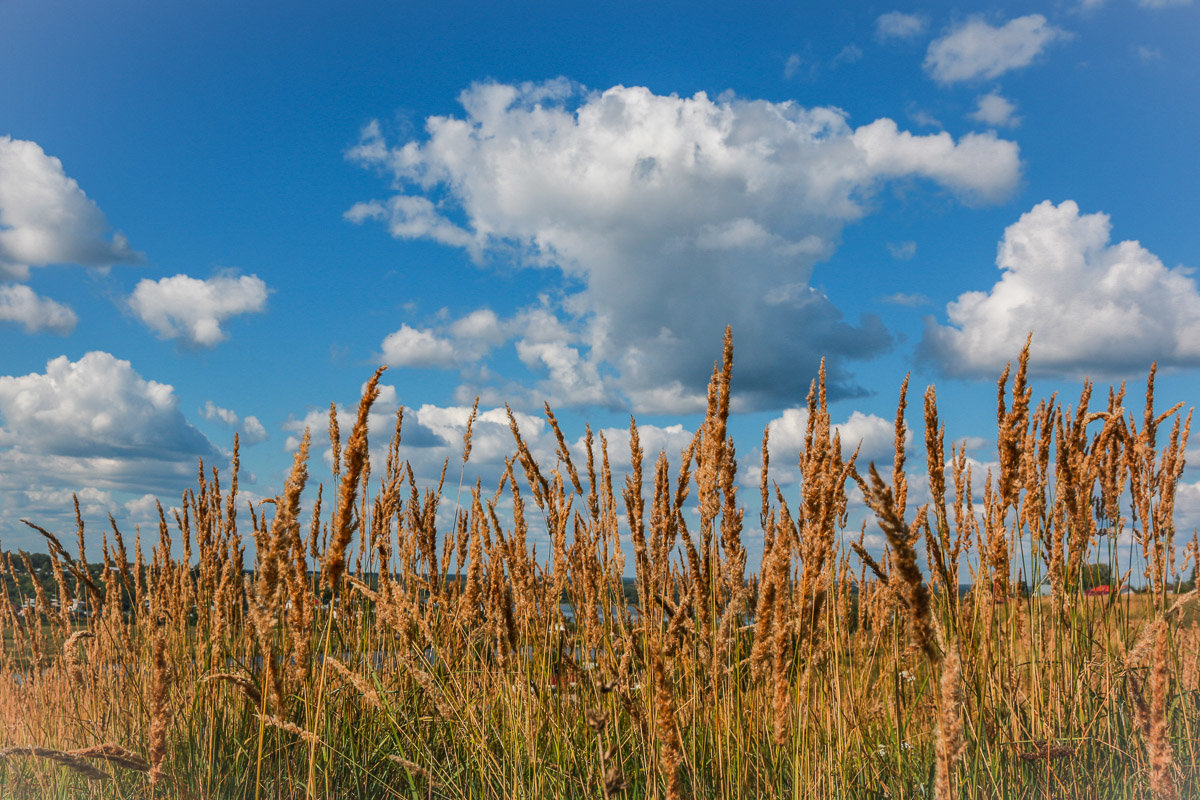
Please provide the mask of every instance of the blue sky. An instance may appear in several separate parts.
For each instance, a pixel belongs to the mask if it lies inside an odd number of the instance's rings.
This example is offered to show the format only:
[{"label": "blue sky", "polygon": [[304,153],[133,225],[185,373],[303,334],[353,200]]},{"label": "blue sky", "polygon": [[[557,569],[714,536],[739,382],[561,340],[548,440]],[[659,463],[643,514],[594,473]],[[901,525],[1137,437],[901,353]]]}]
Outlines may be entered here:
[{"label": "blue sky", "polygon": [[[1077,397],[1081,375],[1141,385],[1151,360],[1160,362],[1160,401],[1194,403],[1200,383],[1199,227],[1200,10],[1189,1],[1028,4],[641,4],[360,3],[341,11],[310,3],[0,1],[0,382],[0,542],[33,547],[20,517],[66,530],[72,490],[96,533],[111,512],[123,527],[151,523],[154,494],[170,505],[192,481],[197,457],[222,466],[239,430],[248,500],[277,493],[304,424],[323,432],[329,401],[351,406],[376,364],[387,363],[378,430],[405,404],[407,455],[424,479],[457,454],[468,407],[477,394],[484,412],[470,471],[494,478],[510,445],[502,403],[522,412],[535,449],[553,459],[553,440],[536,416],[549,399],[572,440],[590,423],[611,430],[616,461],[631,412],[643,426],[646,449],[677,456],[696,424],[699,399],[726,324],[734,326],[738,454],[750,482],[764,425],[773,424],[778,481],[788,490],[805,390],[822,355],[831,373],[834,418],[871,459],[889,460],[890,423],[901,378],[913,373],[913,402],[934,382],[951,439],[965,441],[981,470],[994,459],[994,380],[1033,328],[1035,391]],[[1181,525],[1200,525],[1200,475],[1189,470],[1180,497]]]}]

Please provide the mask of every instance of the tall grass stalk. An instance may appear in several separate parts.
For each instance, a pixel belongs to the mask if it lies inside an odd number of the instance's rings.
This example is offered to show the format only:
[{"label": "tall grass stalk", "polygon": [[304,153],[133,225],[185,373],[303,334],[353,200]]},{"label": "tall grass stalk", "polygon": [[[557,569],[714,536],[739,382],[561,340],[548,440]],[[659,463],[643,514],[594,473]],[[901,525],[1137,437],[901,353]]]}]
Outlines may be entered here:
[{"label": "tall grass stalk", "polygon": [[[684,453],[642,454],[637,421],[630,423],[631,463],[618,493],[607,441],[587,428],[577,449],[546,406],[558,450],[539,463],[510,411],[513,449],[497,487],[465,482],[478,403],[470,412],[450,528],[438,530],[445,477],[427,486],[401,457],[401,414],[382,463],[371,464],[366,425],[381,373],[370,378],[345,444],[331,412],[334,500],[322,510],[323,486],[301,532],[308,452],[307,434],[282,494],[237,513],[237,445],[229,480],[201,465],[197,484],[161,522],[146,557],[139,532],[131,561],[116,525],[102,543],[103,565],[87,563],[82,518],[77,556],[37,525],[52,559],[53,584],[29,583],[30,557],[5,554],[0,569],[6,587],[29,586],[30,611],[0,610],[0,797],[384,798],[1001,797],[1171,798],[1200,796],[1195,714],[1200,704],[1200,634],[1195,595],[1176,594],[1180,573],[1200,559],[1196,546],[1177,564],[1174,501],[1190,430],[1190,415],[1155,409],[1153,369],[1142,409],[1127,409],[1121,386],[1095,411],[1089,382],[1073,406],[1033,398],[1027,380],[1028,346],[997,386],[997,468],[972,474],[964,446],[947,439],[932,386],[924,394],[923,479],[911,468],[904,382],[898,404],[891,470],[863,463],[830,421],[823,370],[808,395],[804,442],[784,462],[800,479],[782,487],[764,434],[752,520],[739,501],[742,474],[728,426],[734,377],[731,337],[712,373],[706,417]],[[1085,594],[1085,566],[1097,560],[1143,593]],[[748,541],[762,534],[764,556],[758,565],[747,560]],[[79,597],[87,616],[64,610]]]}]

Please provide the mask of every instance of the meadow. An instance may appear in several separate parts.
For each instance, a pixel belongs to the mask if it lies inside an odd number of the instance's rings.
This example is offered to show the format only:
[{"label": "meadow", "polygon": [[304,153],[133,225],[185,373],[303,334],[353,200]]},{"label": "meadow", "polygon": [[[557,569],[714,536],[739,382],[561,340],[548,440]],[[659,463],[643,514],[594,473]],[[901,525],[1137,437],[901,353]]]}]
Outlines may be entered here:
[{"label": "meadow", "polygon": [[[1034,402],[1026,377],[1029,347],[997,383],[997,467],[981,476],[946,438],[932,386],[921,401],[929,502],[912,502],[906,438],[907,383],[900,389],[892,463],[864,464],[844,453],[828,412],[823,376],[810,390],[798,489],[771,485],[764,454],[759,493],[746,497],[729,431],[732,346],[729,336],[710,383],[706,418],[684,453],[643,453],[631,421],[632,463],[612,465],[605,439],[585,430],[586,454],[573,453],[549,406],[544,412],[560,443],[555,463],[537,463],[513,420],[513,452],[498,486],[455,485],[471,459],[469,424],[459,464],[447,464],[436,488],[422,488],[401,456],[402,409],[384,463],[369,463],[366,422],[381,372],[366,384],[353,430],[342,432],[331,414],[332,476],[315,492],[309,470],[310,434],[304,435],[283,493],[254,507],[239,500],[237,455],[228,476],[200,465],[197,486],[161,516],[156,537],[131,541],[114,525],[101,532],[103,565],[89,564],[82,520],[73,546],[39,528],[51,558],[54,591],[26,580],[32,609],[0,608],[0,796],[8,798],[932,798],[1183,798],[1200,796],[1200,634],[1195,593],[1176,591],[1197,560],[1195,537],[1177,564],[1174,502],[1190,428],[1190,412],[1155,408],[1153,367],[1143,400],[1127,406],[1123,386],[1096,400],[1088,382],[1071,407],[1053,397]],[[1087,565],[1099,560],[1144,592],[1093,596],[1082,592]],[[9,588],[28,570],[20,555],[7,554],[0,570]],[[762,530],[762,562],[749,564],[743,533]],[[852,504],[869,506],[871,522],[850,528]],[[879,558],[863,545],[872,532],[887,540]],[[1137,557],[1121,562],[1129,536]]]}]

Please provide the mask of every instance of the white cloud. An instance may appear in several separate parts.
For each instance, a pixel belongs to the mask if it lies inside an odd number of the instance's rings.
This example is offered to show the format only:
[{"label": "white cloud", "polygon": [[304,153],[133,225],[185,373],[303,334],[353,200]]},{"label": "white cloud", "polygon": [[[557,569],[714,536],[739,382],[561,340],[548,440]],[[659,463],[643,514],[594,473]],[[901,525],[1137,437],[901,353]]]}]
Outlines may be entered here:
[{"label": "white cloud", "polygon": [[237,414],[231,410],[217,406],[209,399],[201,410],[201,415],[204,419],[217,421],[218,420],[229,427],[234,427],[239,423],[239,418]]},{"label": "white cloud", "polygon": [[489,391],[488,387],[465,384],[459,387],[459,395],[498,399],[523,405],[539,405],[545,401],[557,406],[615,405],[613,389],[584,345],[579,331],[567,325],[547,308],[530,308],[503,320],[490,309],[478,309],[461,318],[445,321],[432,328],[418,329],[405,324],[383,340],[381,357],[388,365],[422,368],[460,368],[464,378],[473,381],[491,373],[476,364],[498,346],[511,342],[519,359],[534,376],[534,380],[506,386],[506,392]]},{"label": "white cloud", "polygon": [[[681,398],[702,392],[727,323],[732,323],[737,340],[740,389],[765,404],[803,394],[822,354],[830,356],[831,391],[837,396],[860,391],[846,370],[846,359],[870,357],[890,347],[891,337],[876,317],[847,322],[830,299],[807,287],[814,265],[834,252],[844,225],[868,213],[870,200],[885,180],[923,177],[970,202],[999,200],[1015,187],[1020,171],[1017,146],[988,134],[914,136],[885,119],[853,129],[841,110],[698,94],[689,98],[655,95],[646,88],[617,86],[603,92],[585,92],[563,80],[542,84],[477,84],[462,94],[465,118],[433,117],[426,121],[427,138],[388,148],[374,124],[348,157],[390,171],[402,198],[423,199],[421,215],[397,206],[397,198],[358,205],[350,216],[385,220],[401,238],[427,238],[460,246],[479,260],[490,254],[513,255],[522,266],[551,268],[550,281],[562,276],[561,288],[545,311],[557,315],[574,351],[525,346],[526,361],[579,400],[598,398],[597,379],[630,399],[662,394],[662,388],[678,384]],[[429,364],[455,364],[460,345],[451,331],[409,329],[398,340],[422,345]],[[570,381],[554,370],[576,372]]]},{"label": "white cloud", "polygon": [[883,14],[877,18],[875,26],[877,40],[884,41],[895,39],[912,39],[923,34],[927,26],[927,21],[924,16],[917,14],[909,14],[897,11]]},{"label": "white cloud", "polygon": [[70,307],[37,295],[28,286],[17,284],[0,285],[0,322],[12,322],[21,324],[27,333],[32,333],[47,330],[63,335],[71,333],[77,324],[77,316]]},{"label": "white cloud", "polygon": [[[1177,531],[1195,530],[1200,527],[1200,482],[1193,482],[1181,481],[1177,484],[1174,522]],[[1186,579],[1191,577],[1191,569],[1182,577]]]},{"label": "white cloud", "polygon": [[1188,6],[1192,4],[1192,0],[1138,0],[1138,5],[1144,8],[1162,9],[1163,8]]},{"label": "white cloud", "polygon": [[[894,430],[894,420],[854,410],[845,421],[832,425],[840,436],[843,457],[848,458],[860,447],[857,464],[864,465],[872,461],[879,463],[890,462],[893,456]],[[769,423],[769,449],[773,461],[782,461],[789,467],[795,466],[795,460],[803,446],[808,418],[808,408],[790,408]],[[906,430],[906,446],[911,445],[913,435],[911,430]]]},{"label": "white cloud", "polygon": [[1021,118],[1015,115],[1016,106],[997,92],[993,92],[977,97],[977,109],[970,114],[970,118],[987,125],[995,127],[1015,127],[1020,124]]},{"label": "white cloud", "polygon": [[[449,459],[452,467],[460,463],[463,446],[463,438],[472,405],[448,406],[425,404],[415,409],[411,408],[405,410],[399,454],[402,460],[409,462],[419,483],[423,485],[436,482],[444,460]],[[505,459],[517,452],[505,410],[502,406],[490,408],[481,405],[473,427],[472,448],[468,473],[472,484],[476,475],[482,478],[485,486],[495,487],[504,468]],[[380,383],[380,397],[373,405],[368,418],[368,431],[372,463],[382,465],[386,458],[386,449],[394,431],[399,398],[394,386]],[[513,410],[522,435],[539,464],[554,464],[557,444],[543,417]],[[284,447],[290,451],[295,449],[305,428],[311,429],[314,443],[321,442],[328,427],[329,408],[311,410],[304,417],[284,423],[283,428],[291,433]],[[343,447],[355,422],[356,406],[338,405],[337,416]],[[328,463],[332,461],[332,450],[325,447],[320,457]]]},{"label": "white cloud", "polygon": [[385,337],[378,357],[390,366],[420,368],[438,368],[447,369],[475,364],[496,347],[510,340],[520,324],[518,319],[503,320],[491,309],[481,307],[460,318],[428,328],[416,328],[405,323],[397,330]]},{"label": "white cloud", "polygon": [[121,233],[109,234],[109,226],[103,214],[96,205],[64,171],[60,159],[47,155],[35,142],[0,136],[0,278],[25,280],[30,267],[56,263],[103,267],[122,262],[139,263],[144,257],[132,249]]},{"label": "white cloud", "polygon": [[993,374],[1017,356],[1029,331],[1034,331],[1030,369],[1045,373],[1112,375],[1145,370],[1154,359],[1162,366],[1200,366],[1200,293],[1187,268],[1167,269],[1158,257],[1133,240],[1110,245],[1110,219],[1105,213],[1083,214],[1072,200],[1057,206],[1045,200],[1006,229],[996,262],[1003,275],[989,292],[967,292],[946,307],[950,325],[942,326],[928,317],[921,350],[951,374]]},{"label": "white cloud", "polygon": [[194,481],[198,457],[215,466],[222,458],[214,446],[182,416],[172,386],[142,378],[129,363],[97,350],[73,362],[64,356],[48,362],[44,373],[0,377],[0,531],[6,542],[21,541],[25,534],[17,521],[24,516],[49,528],[71,525],[70,491],[95,500],[97,513],[122,515],[120,494],[139,496],[150,493],[163,497],[175,495]]},{"label": "white cloud", "polygon": [[[142,522],[151,522],[157,520],[157,509],[161,500],[154,495],[149,493],[125,502],[122,506],[132,519]],[[164,506],[164,514],[166,511],[166,506]]]},{"label": "white cloud", "polygon": [[269,437],[265,427],[257,417],[252,415],[249,415],[244,418],[242,425],[242,433],[244,441],[248,444],[253,444],[264,441]]},{"label": "white cloud", "polygon": [[218,406],[209,399],[200,411],[202,417],[207,420],[218,421],[229,428],[238,430],[240,444],[247,445],[257,444],[268,439],[267,430],[255,416],[247,416],[242,420],[235,411]]},{"label": "white cloud", "polygon": [[[505,459],[517,452],[505,408],[480,409],[472,429],[472,462],[499,468]],[[440,407],[432,404],[423,404],[416,413],[418,423],[436,435],[446,450],[439,451],[438,462],[447,455],[460,453],[471,408],[467,406]],[[546,438],[547,422],[541,417],[514,410],[513,414],[523,438],[529,445],[539,463],[543,462],[553,450]]]},{"label": "white cloud", "polygon": [[386,221],[391,234],[398,238],[409,238],[426,237],[446,245],[471,248],[474,243],[470,233],[455,225],[439,214],[433,203],[424,197],[398,195],[391,198],[385,203],[380,202],[358,203],[351,207],[344,215],[347,220],[360,223],[368,219]]},{"label": "white cloud", "polygon": [[606,403],[609,398],[601,379],[597,365],[583,356],[577,347],[573,347],[561,341],[531,342],[522,341],[517,343],[517,353],[521,360],[532,369],[545,369],[549,374],[549,383],[555,387],[555,397],[558,402],[576,406],[598,405]]},{"label": "white cloud", "polygon": [[1071,38],[1072,34],[1049,24],[1043,15],[1035,14],[1013,19],[1000,26],[993,26],[978,17],[966,21],[930,44],[924,64],[926,71],[938,82],[946,84],[982,78],[989,79],[995,78],[1011,70],[1028,66],[1051,42]]},{"label": "white cloud", "polygon": [[[660,452],[665,452],[673,469],[677,471],[681,463],[681,455],[694,439],[694,433],[680,424],[661,426],[638,424],[639,446],[643,453],[643,471],[646,476],[652,475],[652,468]],[[601,433],[607,442],[610,464],[618,476],[632,468],[631,437],[628,427],[610,427],[595,431],[594,449],[598,460]],[[580,437],[573,443],[572,454],[578,464],[583,464],[586,453],[584,438]]]},{"label": "white cloud", "polygon": [[910,260],[916,255],[917,249],[917,242],[909,240],[900,242],[889,242],[886,246],[893,259],[906,261]]},{"label": "white cloud", "polygon": [[63,355],[47,363],[46,373],[21,376],[0,376],[0,412],[5,420],[0,432],[0,445],[20,449],[33,449],[49,455],[175,458],[181,454],[196,455],[213,453],[210,443],[178,411],[172,386],[143,379],[128,362],[95,350],[74,363]]},{"label": "white cloud", "polygon": [[957,142],[946,132],[921,136],[898,130],[895,122],[889,119],[881,119],[854,131],[854,142],[864,154],[868,163],[878,176],[920,175],[931,178],[957,193],[967,202],[996,202],[1011,194],[1016,185],[1020,170],[1017,146],[1011,142],[1000,140],[990,133],[980,134],[968,133]]},{"label": "white cloud", "polygon": [[204,281],[181,274],[156,281],[145,279],[139,282],[129,300],[129,305],[139,319],[164,339],[179,339],[196,347],[212,347],[229,337],[220,325],[235,315],[264,311],[268,293],[267,285],[255,275],[219,275]]},{"label": "white cloud", "polygon": [[504,342],[508,336],[504,325],[496,313],[489,308],[478,309],[455,321],[450,327],[450,331],[455,338],[461,342],[471,342],[494,346]]},{"label": "white cloud", "polygon": [[390,366],[405,367],[453,367],[458,359],[453,343],[447,339],[439,337],[432,330],[415,328],[403,323],[400,329],[390,334],[383,340],[381,356],[382,360]]},{"label": "white cloud", "polygon": [[1135,53],[1141,61],[1149,63],[1162,61],[1164,57],[1162,50],[1159,48],[1153,48],[1143,45],[1138,45],[1135,49]]}]

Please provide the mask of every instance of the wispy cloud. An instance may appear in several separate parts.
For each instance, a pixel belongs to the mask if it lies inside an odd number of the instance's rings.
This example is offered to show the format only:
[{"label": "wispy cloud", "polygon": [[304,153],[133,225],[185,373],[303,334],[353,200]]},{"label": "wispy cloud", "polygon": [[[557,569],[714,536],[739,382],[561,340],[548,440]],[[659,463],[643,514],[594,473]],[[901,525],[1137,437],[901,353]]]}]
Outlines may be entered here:
[{"label": "wispy cloud", "polygon": [[945,35],[930,44],[924,64],[926,71],[937,81],[944,84],[980,79],[992,79],[1012,70],[1028,66],[1051,43],[1072,38],[1072,34],[1052,25],[1039,13],[1013,19],[1000,26],[993,26],[980,17],[973,18],[953,28]]},{"label": "wispy cloud", "polygon": [[918,307],[928,305],[932,302],[926,295],[918,293],[897,292],[880,298],[880,301],[892,305],[897,305],[907,307]]},{"label": "wispy cloud", "polygon": [[864,55],[863,49],[854,44],[848,44],[841,49],[830,61],[831,67],[836,69],[841,66],[855,63],[862,59]]},{"label": "wispy cloud", "polygon": [[258,418],[252,415],[247,416],[243,419],[234,411],[218,406],[209,399],[200,410],[201,415],[205,420],[218,421],[227,427],[239,432],[239,442],[244,445],[253,445],[265,441],[268,437],[267,431]]},{"label": "wispy cloud", "polygon": [[924,15],[894,11],[883,14],[877,18],[875,25],[875,34],[877,39],[881,41],[896,40],[909,40],[914,39],[924,33],[928,25],[928,20]]}]

